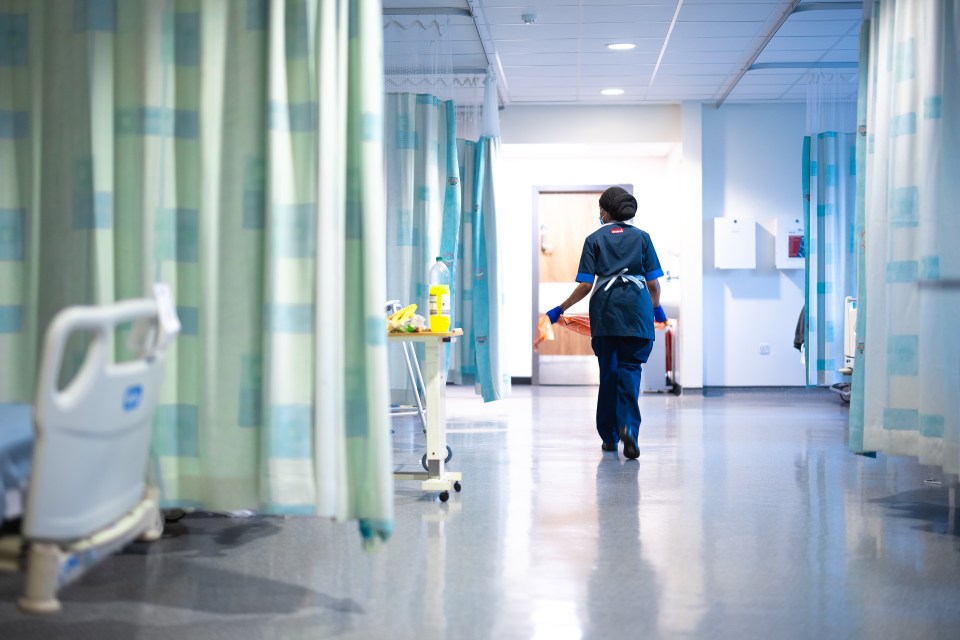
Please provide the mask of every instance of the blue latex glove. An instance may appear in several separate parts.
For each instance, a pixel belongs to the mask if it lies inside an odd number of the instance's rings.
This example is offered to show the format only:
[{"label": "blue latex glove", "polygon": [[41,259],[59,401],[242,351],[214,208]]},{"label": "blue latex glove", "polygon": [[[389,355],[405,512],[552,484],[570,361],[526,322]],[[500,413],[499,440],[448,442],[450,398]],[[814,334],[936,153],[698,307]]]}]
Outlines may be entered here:
[{"label": "blue latex glove", "polygon": [[667,321],[667,317],[662,307],[658,305],[658,306],[654,308],[654,318],[656,322],[660,323],[664,323]]},{"label": "blue latex glove", "polygon": [[546,312],[547,317],[549,318],[552,324],[555,324],[563,313],[562,307],[558,306]]}]

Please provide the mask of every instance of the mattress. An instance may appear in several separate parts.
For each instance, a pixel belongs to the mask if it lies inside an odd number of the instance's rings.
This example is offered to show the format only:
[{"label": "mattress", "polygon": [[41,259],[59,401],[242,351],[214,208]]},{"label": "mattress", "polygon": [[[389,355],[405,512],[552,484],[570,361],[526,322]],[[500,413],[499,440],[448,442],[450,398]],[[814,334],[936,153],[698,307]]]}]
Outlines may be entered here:
[{"label": "mattress", "polygon": [[32,406],[23,404],[0,404],[0,520],[9,520],[21,517],[23,512],[24,495],[29,479],[34,438],[34,431],[32,423]]}]

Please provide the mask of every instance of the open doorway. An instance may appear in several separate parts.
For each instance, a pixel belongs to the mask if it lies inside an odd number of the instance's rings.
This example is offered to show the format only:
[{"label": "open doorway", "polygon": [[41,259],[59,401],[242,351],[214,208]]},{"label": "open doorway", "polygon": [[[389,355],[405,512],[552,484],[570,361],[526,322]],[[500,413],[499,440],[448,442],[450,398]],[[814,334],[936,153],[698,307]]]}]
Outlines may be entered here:
[{"label": "open doorway", "polygon": [[[581,186],[577,187],[534,187],[533,306],[532,331],[536,332],[536,323],[541,315],[567,298],[573,290],[584,239],[599,227],[599,198],[606,186]],[[558,327],[555,332],[555,340],[543,343],[538,352],[533,353],[532,384],[551,385],[599,385],[599,374],[589,338]],[[589,296],[568,310],[566,314],[587,314],[589,309]],[[619,185],[631,192],[632,185]]]}]

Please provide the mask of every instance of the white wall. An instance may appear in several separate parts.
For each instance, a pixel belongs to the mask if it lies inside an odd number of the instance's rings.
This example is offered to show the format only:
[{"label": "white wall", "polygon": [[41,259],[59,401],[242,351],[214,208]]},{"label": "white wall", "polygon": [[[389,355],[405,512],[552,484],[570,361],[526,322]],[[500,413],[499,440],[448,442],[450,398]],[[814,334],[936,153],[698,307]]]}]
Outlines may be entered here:
[{"label": "white wall", "polygon": [[[801,155],[805,121],[805,106],[801,104],[779,105],[726,105],[718,109],[702,108],[703,223],[704,386],[788,386],[805,384],[799,353],[792,345],[795,326],[804,302],[804,270],[778,270],[774,267],[774,219],[778,216],[802,216]],[[749,216],[757,219],[757,267],[752,270],[715,270],[713,217]],[[760,355],[760,343],[770,344],[770,355]]]},{"label": "white wall", "polygon": [[659,106],[508,106],[501,113],[500,121],[501,139],[504,144],[628,144],[637,143],[678,142],[680,134],[680,112],[678,106],[663,105]]},{"label": "white wall", "polygon": [[682,277],[680,281],[681,297],[676,353],[675,380],[684,388],[703,388],[704,342],[703,338],[704,314],[702,257],[703,249],[702,220],[703,216],[702,123],[702,111],[704,107],[699,103],[686,102],[681,105],[681,130],[682,142],[677,154],[676,169],[678,176],[678,199],[681,204],[681,222],[682,228],[680,253]]}]

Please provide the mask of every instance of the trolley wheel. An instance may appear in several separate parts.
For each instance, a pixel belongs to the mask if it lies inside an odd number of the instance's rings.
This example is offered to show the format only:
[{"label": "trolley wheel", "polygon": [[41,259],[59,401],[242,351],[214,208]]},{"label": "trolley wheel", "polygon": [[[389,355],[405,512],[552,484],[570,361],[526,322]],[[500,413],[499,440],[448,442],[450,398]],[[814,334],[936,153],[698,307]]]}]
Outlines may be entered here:
[{"label": "trolley wheel", "polygon": [[439,494],[439,498],[441,502],[447,502],[449,499],[449,492],[445,490],[446,491],[443,491]]},{"label": "trolley wheel", "polygon": [[[444,460],[445,463],[447,463],[451,460],[453,455],[452,450],[449,445],[446,446],[447,454]],[[424,454],[421,459],[421,465],[423,469],[429,471],[427,460],[427,454]]]},{"label": "trolley wheel", "polygon": [[455,481],[453,487],[456,492],[460,492],[462,488],[462,487],[459,481]]},{"label": "trolley wheel", "polygon": [[186,510],[179,508],[172,508],[163,511],[163,515],[166,522],[176,522],[182,519],[186,514]]}]

